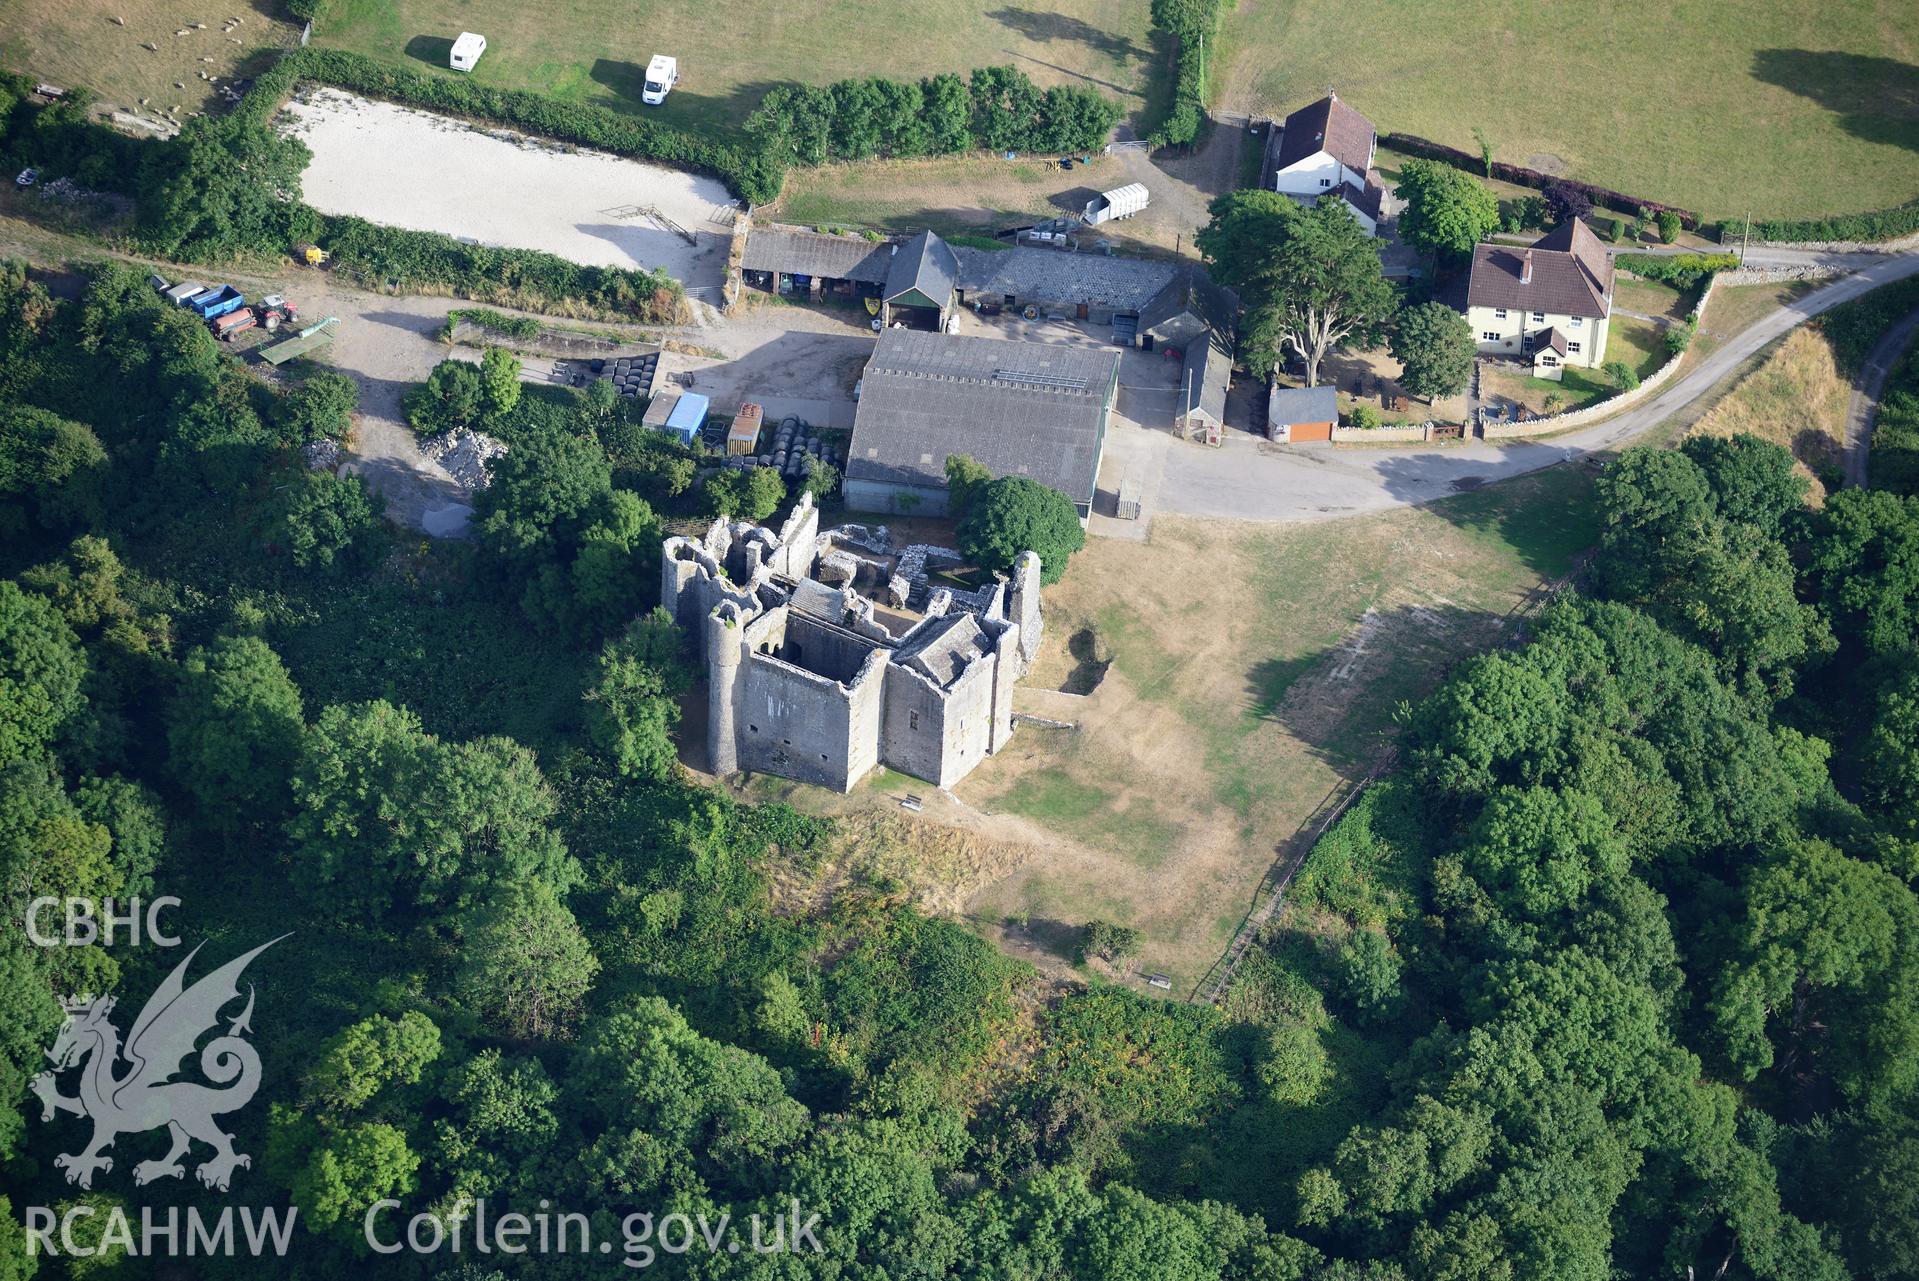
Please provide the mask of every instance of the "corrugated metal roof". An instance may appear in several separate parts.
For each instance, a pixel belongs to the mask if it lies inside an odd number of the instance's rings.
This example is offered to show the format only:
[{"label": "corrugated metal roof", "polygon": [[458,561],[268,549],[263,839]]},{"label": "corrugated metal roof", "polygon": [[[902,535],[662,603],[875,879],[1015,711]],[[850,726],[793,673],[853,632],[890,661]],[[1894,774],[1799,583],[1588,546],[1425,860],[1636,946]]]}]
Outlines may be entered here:
[{"label": "corrugated metal roof", "polygon": [[865,370],[845,475],[850,479],[914,486],[945,487],[944,459],[951,454],[970,454],[996,476],[1023,476],[1063,492],[1077,503],[1091,503],[1108,394],[1117,377],[1118,353],[1108,350],[890,330],[883,333]]},{"label": "corrugated metal roof", "polygon": [[756,228],[749,232],[741,264],[746,269],[879,284],[885,282],[897,245],[887,242],[873,242],[860,238],[781,228]]}]

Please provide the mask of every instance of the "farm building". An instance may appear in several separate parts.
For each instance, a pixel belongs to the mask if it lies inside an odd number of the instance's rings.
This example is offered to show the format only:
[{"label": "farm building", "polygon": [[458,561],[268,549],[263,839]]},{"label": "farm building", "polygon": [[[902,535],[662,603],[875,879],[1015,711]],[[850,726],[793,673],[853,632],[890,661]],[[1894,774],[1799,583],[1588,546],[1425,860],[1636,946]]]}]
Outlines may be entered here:
[{"label": "farm building", "polygon": [[880,320],[888,326],[898,323],[914,329],[942,331],[953,302],[958,265],[953,249],[931,231],[922,231],[904,243],[894,247],[883,288]]},{"label": "farm building", "polygon": [[1183,437],[1217,444],[1225,422],[1226,403],[1233,360],[1231,350],[1219,336],[1215,335],[1190,344],[1186,349],[1174,429]]},{"label": "farm building", "polygon": [[1269,391],[1268,410],[1268,432],[1272,440],[1287,443],[1330,441],[1332,429],[1337,421],[1336,389],[1328,384],[1305,388],[1288,388],[1275,386]]},{"label": "farm building", "polygon": [[941,327],[955,306],[1018,311],[1112,325],[1122,341],[1181,346],[1207,328],[1226,328],[1237,303],[1232,294],[1211,284],[1201,269],[1189,264],[1024,246],[995,250],[950,246],[933,232],[922,232],[904,241],[877,241],[776,226],[749,228],[740,258],[743,284],[765,290],[878,299],[882,321],[930,331]]},{"label": "farm building", "polygon": [[1204,272],[1194,265],[1180,269],[1140,310],[1138,324],[1138,345],[1152,351],[1155,346],[1182,349],[1208,332],[1224,335],[1231,333],[1238,306],[1237,296],[1231,291],[1213,284]]},{"label": "farm building", "polygon": [[790,292],[833,295],[879,297],[896,247],[894,243],[783,227],[752,228],[740,262],[748,285],[773,293]]},{"label": "farm building", "polygon": [[690,445],[699,439],[710,408],[709,398],[701,394],[668,389],[652,397],[641,420],[644,427],[674,435],[684,444]]},{"label": "farm building", "polygon": [[996,477],[1024,476],[1068,495],[1084,518],[1090,513],[1109,414],[1117,392],[1119,356],[1108,350],[939,335],[889,329],[882,334],[865,369],[844,476],[846,505],[859,510],[941,515],[947,512],[945,459],[954,453],[973,456]]}]

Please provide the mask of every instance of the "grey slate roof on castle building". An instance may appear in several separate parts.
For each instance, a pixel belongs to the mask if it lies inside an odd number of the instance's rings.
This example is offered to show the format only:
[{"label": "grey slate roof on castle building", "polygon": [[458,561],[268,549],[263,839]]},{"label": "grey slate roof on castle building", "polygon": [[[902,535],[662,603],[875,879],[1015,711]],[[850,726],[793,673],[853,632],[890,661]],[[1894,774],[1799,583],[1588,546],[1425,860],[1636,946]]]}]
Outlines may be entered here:
[{"label": "grey slate roof on castle building", "polygon": [[996,476],[1023,476],[1058,490],[1082,506],[1092,500],[1105,419],[1119,370],[1116,350],[1016,342],[891,329],[882,334],[866,367],[845,474],[848,480],[944,489],[946,456],[969,454]]},{"label": "grey slate roof on castle building", "polygon": [[925,622],[896,654],[894,660],[926,676],[942,689],[949,688],[970,665],[988,652],[990,644],[975,616],[969,612],[959,612]]}]

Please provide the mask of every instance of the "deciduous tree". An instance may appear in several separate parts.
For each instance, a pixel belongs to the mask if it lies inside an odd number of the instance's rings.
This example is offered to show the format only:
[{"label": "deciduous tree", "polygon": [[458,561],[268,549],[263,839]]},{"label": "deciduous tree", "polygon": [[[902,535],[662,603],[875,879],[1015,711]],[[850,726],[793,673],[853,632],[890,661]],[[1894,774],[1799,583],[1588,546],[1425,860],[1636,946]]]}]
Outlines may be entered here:
[{"label": "deciduous tree", "polygon": [[976,490],[969,511],[956,530],[960,549],[979,567],[996,571],[1009,571],[1022,553],[1031,549],[1040,556],[1042,581],[1049,584],[1060,581],[1071,555],[1084,545],[1085,535],[1075,506],[1064,494],[1024,477],[1001,477]]},{"label": "deciduous tree", "polygon": [[1403,241],[1417,249],[1436,256],[1457,259],[1470,254],[1474,246],[1499,226],[1498,201],[1491,191],[1463,171],[1435,160],[1413,159],[1404,163],[1396,193],[1407,202],[1398,224]]},{"label": "deciduous tree", "polygon": [[1402,311],[1396,319],[1389,350],[1402,366],[1400,381],[1409,392],[1429,400],[1455,395],[1465,390],[1470,380],[1476,348],[1470,324],[1457,311],[1441,303],[1430,302]]}]

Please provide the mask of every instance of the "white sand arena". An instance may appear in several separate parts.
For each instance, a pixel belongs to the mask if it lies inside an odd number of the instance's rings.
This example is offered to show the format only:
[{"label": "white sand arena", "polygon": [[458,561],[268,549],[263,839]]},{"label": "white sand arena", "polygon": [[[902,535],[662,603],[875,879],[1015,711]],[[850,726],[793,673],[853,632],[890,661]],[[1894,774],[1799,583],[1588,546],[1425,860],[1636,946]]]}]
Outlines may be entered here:
[{"label": "white sand arena", "polygon": [[[314,152],[301,181],[305,201],[322,212],[358,216],[377,223],[452,235],[496,246],[542,250],[582,264],[665,269],[697,296],[714,302],[723,279],[733,199],[718,180],[596,152],[568,149],[546,140],[320,88],[289,102],[282,123]],[[697,246],[664,228],[645,212],[649,207],[696,236]]]}]

